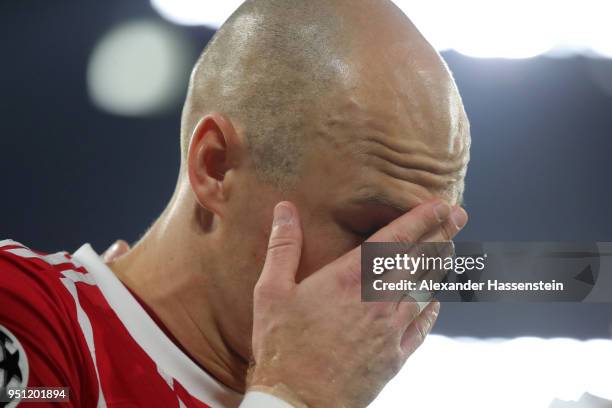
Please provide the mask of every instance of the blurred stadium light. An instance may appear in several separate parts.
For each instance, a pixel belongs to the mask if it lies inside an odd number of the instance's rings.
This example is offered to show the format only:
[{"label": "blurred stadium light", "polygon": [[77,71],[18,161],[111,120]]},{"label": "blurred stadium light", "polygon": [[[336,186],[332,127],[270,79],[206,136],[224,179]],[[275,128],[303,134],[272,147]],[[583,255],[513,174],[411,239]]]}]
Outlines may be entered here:
[{"label": "blurred stadium light", "polygon": [[[612,58],[612,0],[474,0],[423,0],[419,1],[395,0],[396,4],[411,18],[427,38],[440,50],[453,49],[465,55],[486,58],[528,58],[543,54],[548,54],[560,56],[577,54]],[[215,28],[220,26],[242,2],[241,0],[151,0],[152,7],[165,18],[177,24],[192,25],[205,25]]]},{"label": "blurred stadium light", "polygon": [[205,25],[213,28],[217,28],[242,4],[243,0],[152,0],[151,3],[154,9],[162,16],[168,20],[177,24],[188,25]]},{"label": "blurred stadium light", "polygon": [[480,340],[465,338],[450,338],[431,334],[421,348],[417,350],[397,376],[388,385],[370,408],[409,406],[422,407],[517,408],[547,408],[555,399],[563,401],[579,401],[585,392],[607,400],[612,400],[612,382],[610,378],[610,370],[612,366],[612,340],[579,341],[570,339],[521,338],[506,340]]},{"label": "blurred stadium light", "polygon": [[146,20],[137,20],[124,23],[113,28],[98,42],[90,57],[87,75],[87,86],[90,97],[97,107],[109,113],[131,116],[138,116],[156,113],[174,105],[186,85],[186,74],[189,70],[190,58],[190,42],[182,39],[180,32],[158,22]]}]

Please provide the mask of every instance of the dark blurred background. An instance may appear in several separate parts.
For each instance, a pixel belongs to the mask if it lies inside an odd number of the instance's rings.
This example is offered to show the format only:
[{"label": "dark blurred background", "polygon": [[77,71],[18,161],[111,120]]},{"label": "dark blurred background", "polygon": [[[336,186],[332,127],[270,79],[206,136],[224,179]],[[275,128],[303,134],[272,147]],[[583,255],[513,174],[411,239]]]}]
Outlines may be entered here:
[{"label": "dark blurred background", "polygon": [[[44,251],[72,250],[89,241],[100,253],[118,237],[134,242],[157,217],[172,194],[179,165],[178,143],[181,106],[190,67],[215,31],[201,26],[179,26],[166,21],[145,0],[0,1],[0,172],[4,186],[0,207],[0,235]],[[461,236],[461,240],[516,241],[612,241],[612,60],[581,55],[547,56],[516,60],[471,58],[450,50],[442,53],[454,73],[471,120],[473,144],[465,198],[471,221]],[[537,336],[541,337],[610,338],[612,323],[612,304],[446,304],[434,331],[449,335],[492,337]],[[136,79],[151,85],[132,90],[130,79],[111,85],[105,83],[115,70],[123,72],[130,67],[137,71]],[[127,39],[131,32],[134,38],[163,36],[167,48],[141,44]],[[151,62],[160,60],[171,67],[158,74]],[[134,53],[148,48],[148,61]],[[148,105],[132,95],[140,95],[144,100],[160,99]]]}]

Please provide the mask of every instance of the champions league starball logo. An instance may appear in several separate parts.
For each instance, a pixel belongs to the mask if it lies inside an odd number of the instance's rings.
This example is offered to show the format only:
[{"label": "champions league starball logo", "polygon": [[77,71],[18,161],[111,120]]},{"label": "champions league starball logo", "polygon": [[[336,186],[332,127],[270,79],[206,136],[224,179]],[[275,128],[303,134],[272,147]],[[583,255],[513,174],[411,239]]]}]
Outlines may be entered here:
[{"label": "champions league starball logo", "polygon": [[7,392],[8,388],[26,388],[28,381],[28,365],[25,351],[14,335],[0,324],[0,408],[11,408],[16,407],[19,401],[10,398]]}]

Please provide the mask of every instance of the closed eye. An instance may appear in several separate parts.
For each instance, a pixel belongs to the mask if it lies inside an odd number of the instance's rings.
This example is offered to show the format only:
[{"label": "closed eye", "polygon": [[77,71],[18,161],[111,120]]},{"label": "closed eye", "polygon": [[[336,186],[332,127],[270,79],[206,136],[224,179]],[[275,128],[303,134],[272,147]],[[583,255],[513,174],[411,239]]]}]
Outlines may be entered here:
[{"label": "closed eye", "polygon": [[368,200],[359,202],[354,201],[342,207],[334,212],[334,217],[336,221],[342,229],[349,233],[361,243],[376,233],[402,214],[397,208],[374,200]]},{"label": "closed eye", "polygon": [[345,228],[353,235],[363,240],[365,240],[369,238],[377,232],[382,228],[385,226],[376,226],[363,231],[357,230],[350,228]]}]

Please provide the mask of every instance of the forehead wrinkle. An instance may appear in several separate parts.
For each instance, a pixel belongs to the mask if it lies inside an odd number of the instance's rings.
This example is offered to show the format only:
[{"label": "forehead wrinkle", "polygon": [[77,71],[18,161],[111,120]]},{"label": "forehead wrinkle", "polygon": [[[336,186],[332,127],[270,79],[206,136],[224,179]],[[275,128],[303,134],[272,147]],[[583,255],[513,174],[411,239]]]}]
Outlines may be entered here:
[{"label": "forehead wrinkle", "polygon": [[[450,168],[455,165],[454,161],[465,155],[467,149],[469,129],[467,133],[462,119],[446,120],[439,119],[430,124],[420,120],[416,120],[409,114],[398,115],[389,109],[383,109],[365,104],[357,98],[347,98],[335,114],[331,114],[327,124],[346,129],[346,133],[363,145],[358,148],[363,151],[367,149],[370,142],[377,143],[390,150],[401,154],[418,153],[439,159],[441,166],[440,170],[431,169],[435,172],[451,172],[444,168],[445,163],[450,163]],[[412,114],[421,109],[422,105],[418,105],[412,110]],[[445,109],[426,108],[439,113]]]},{"label": "forehead wrinkle", "polygon": [[459,143],[464,146],[457,146],[451,157],[448,152],[437,150],[421,141],[405,138],[401,139],[389,137],[381,132],[372,132],[360,140],[360,154],[365,161],[365,167],[400,183],[402,191],[408,187],[419,190],[418,195],[423,197],[432,196],[442,196],[450,202],[459,201],[462,193],[467,166],[468,157],[465,143]]},{"label": "forehead wrinkle", "polygon": [[441,176],[456,175],[460,175],[465,168],[467,163],[466,151],[463,143],[458,142],[459,146],[455,142],[453,151],[448,151],[436,149],[422,141],[405,138],[391,138],[387,136],[374,133],[362,140],[362,153],[372,157],[377,157],[388,163],[404,169],[420,170]]},{"label": "forehead wrinkle", "polygon": [[410,120],[402,120],[404,128],[401,132],[410,136],[397,137],[398,115],[387,109],[383,109],[349,93],[341,96],[333,110],[327,112],[319,123],[320,134],[332,142],[332,146],[365,161],[362,171],[372,170],[401,182],[414,184],[424,190],[421,194],[434,194],[450,195],[454,198],[459,195],[468,159],[469,140],[460,130],[461,123],[451,121],[428,127]]},{"label": "forehead wrinkle", "polygon": [[[425,170],[408,168],[388,164],[388,162],[377,166],[377,171],[399,180],[416,184],[436,192],[442,192],[451,191],[462,178],[460,173],[444,175],[439,175],[431,173]],[[383,160],[378,158],[377,158],[377,160]]]}]

